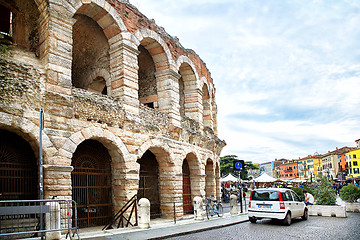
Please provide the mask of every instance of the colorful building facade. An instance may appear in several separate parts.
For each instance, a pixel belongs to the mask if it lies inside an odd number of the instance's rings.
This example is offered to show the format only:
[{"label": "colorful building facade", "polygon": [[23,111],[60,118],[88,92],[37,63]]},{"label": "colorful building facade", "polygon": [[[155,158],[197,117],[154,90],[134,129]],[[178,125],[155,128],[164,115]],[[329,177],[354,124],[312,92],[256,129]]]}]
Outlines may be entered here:
[{"label": "colorful building facade", "polygon": [[360,149],[357,149],[350,151],[346,154],[347,168],[347,174],[346,179],[350,179],[360,177],[360,171],[359,173],[360,167]]}]

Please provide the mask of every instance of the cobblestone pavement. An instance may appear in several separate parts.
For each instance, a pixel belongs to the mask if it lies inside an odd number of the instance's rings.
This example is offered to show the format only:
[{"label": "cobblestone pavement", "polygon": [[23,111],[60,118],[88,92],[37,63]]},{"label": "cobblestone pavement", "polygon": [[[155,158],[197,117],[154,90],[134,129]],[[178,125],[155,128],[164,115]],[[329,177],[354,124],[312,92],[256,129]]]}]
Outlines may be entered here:
[{"label": "cobblestone pavement", "polygon": [[264,219],[264,220],[259,221],[255,224],[248,222],[227,227],[178,237],[168,238],[173,240],[198,239],[215,239],[219,240],[224,239],[274,239],[278,240],[281,239],[324,239],[329,240],[338,239],[351,240],[353,239],[360,240],[360,213],[347,213],[347,218],[339,218],[325,217],[311,216],[308,221],[303,221],[300,219],[295,219],[291,225],[292,226],[283,226],[278,222]]}]

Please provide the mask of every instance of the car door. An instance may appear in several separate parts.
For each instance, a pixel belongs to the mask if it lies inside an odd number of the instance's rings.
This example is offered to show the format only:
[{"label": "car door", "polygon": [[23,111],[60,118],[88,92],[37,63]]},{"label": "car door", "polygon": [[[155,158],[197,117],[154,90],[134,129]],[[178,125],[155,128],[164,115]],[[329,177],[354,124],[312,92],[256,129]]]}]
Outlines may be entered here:
[{"label": "car door", "polygon": [[283,198],[285,205],[285,207],[289,209],[290,209],[291,213],[292,211],[292,216],[294,216],[293,210],[294,206],[294,203],[292,195],[290,191],[291,190],[286,190],[284,193],[284,200]]},{"label": "car door", "polygon": [[291,189],[291,193],[293,197],[294,201],[294,212],[296,212],[296,217],[299,217],[303,215],[304,207],[305,205],[298,195],[293,191]]}]

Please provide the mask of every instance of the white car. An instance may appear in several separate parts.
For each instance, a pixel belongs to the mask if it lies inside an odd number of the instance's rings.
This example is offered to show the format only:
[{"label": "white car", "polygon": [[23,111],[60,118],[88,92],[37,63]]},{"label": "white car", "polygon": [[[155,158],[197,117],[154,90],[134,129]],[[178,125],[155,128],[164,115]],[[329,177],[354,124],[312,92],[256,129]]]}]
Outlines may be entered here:
[{"label": "white car", "polygon": [[249,204],[248,215],[249,219],[251,223],[255,223],[259,219],[266,218],[283,220],[283,224],[289,226],[293,218],[302,217],[303,221],[308,219],[308,209],[306,205],[295,192],[289,189],[285,188],[262,188],[260,189],[256,189],[251,192]]}]

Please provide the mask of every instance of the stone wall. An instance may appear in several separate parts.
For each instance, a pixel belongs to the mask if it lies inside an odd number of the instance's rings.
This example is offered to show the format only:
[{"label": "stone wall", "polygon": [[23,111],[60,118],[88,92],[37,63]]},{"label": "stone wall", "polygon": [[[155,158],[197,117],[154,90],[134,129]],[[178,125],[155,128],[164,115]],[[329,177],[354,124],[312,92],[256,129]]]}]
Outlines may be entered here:
[{"label": "stone wall", "polygon": [[[28,49],[19,48],[14,38],[12,55],[2,57],[5,68],[1,68],[0,117],[0,128],[14,132],[29,142],[35,153],[39,153],[39,108],[43,108],[45,113],[45,127],[43,131],[44,177],[45,197],[77,198],[72,189],[73,157],[79,145],[90,139],[100,142],[108,151],[110,158],[112,181],[112,204],[116,212],[139,190],[140,166],[137,162],[148,150],[154,155],[159,166],[158,180],[159,178],[160,209],[163,214],[173,206],[170,202],[177,202],[177,210],[182,211],[182,165],[185,158],[189,164],[192,196],[220,195],[219,172],[221,151],[226,143],[217,137],[216,126],[216,105],[214,95],[215,90],[208,69],[194,51],[183,48],[177,39],[168,34],[152,20],[148,19],[127,1],[99,0],[52,1],[36,0],[29,2],[40,11],[39,24],[39,56]],[[84,24],[76,24],[78,19],[85,19],[99,27],[97,31],[104,31],[102,36],[107,42],[105,51],[98,43],[81,46],[81,42],[73,36]],[[140,87],[139,46],[148,52],[154,63],[154,79],[144,88]],[[99,76],[105,80],[106,91],[93,91],[87,87]],[[156,104],[155,109],[144,106],[141,97],[151,96],[155,95]],[[91,55],[92,59],[87,60],[83,48],[88,52],[93,50],[96,56]],[[206,87],[206,102],[202,97]],[[179,78],[184,86],[179,88]],[[4,1],[0,0],[0,4],[9,5]],[[76,75],[73,70],[84,73]],[[81,36],[85,42],[87,36]],[[98,61],[104,55],[104,61]],[[97,71],[98,67],[106,71]],[[15,8],[19,1],[14,1]],[[89,65],[93,67],[86,71]]]}]

